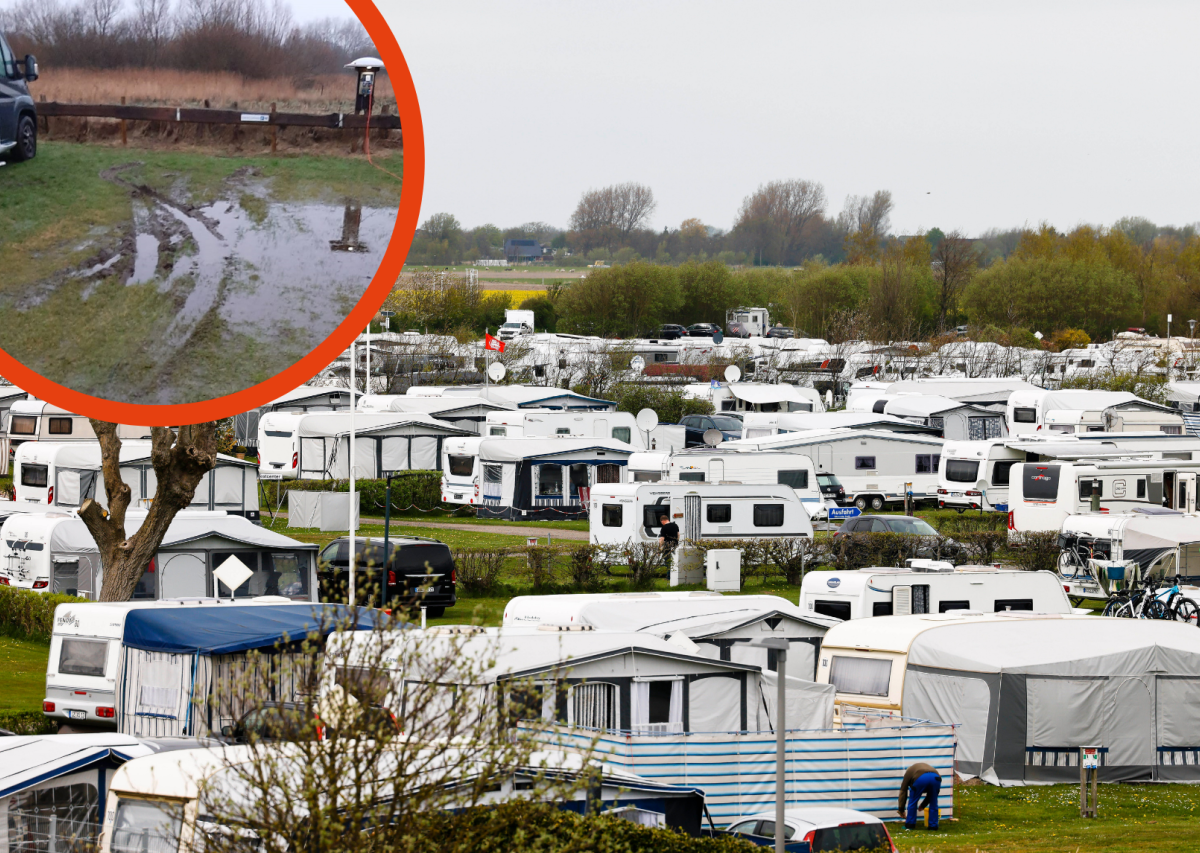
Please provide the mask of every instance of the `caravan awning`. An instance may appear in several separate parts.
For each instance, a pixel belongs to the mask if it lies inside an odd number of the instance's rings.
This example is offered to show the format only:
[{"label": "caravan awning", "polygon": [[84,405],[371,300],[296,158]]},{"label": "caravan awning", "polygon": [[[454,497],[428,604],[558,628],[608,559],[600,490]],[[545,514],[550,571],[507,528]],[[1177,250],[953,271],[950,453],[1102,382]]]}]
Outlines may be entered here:
[{"label": "caravan awning", "polygon": [[314,630],[326,635],[354,620],[354,630],[371,630],[380,611],[359,608],[356,618],[351,609],[343,605],[306,604],[205,607],[201,619],[195,607],[159,607],[131,610],[125,619],[124,640],[125,646],[150,651],[189,654],[214,655],[271,647],[281,642],[299,642]]},{"label": "caravan awning", "polygon": [[126,761],[153,753],[154,749],[145,745],[135,737],[110,732],[106,733],[70,735],[0,737],[0,798],[9,796],[41,783],[91,766],[110,758]]}]

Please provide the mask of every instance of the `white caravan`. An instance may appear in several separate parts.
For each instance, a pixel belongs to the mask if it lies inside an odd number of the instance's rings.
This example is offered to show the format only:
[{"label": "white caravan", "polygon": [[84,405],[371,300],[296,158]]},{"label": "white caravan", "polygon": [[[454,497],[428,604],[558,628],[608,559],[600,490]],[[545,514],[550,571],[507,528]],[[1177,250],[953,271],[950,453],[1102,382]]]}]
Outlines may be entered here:
[{"label": "white caravan", "polygon": [[[220,512],[185,510],[177,514],[133,593],[134,599],[202,598],[218,594],[212,571],[233,555],[253,573],[236,591],[235,597],[270,595],[301,601],[316,601],[316,544],[302,543],[254,524],[247,519]],[[98,547],[83,521],[73,511],[9,515],[0,528],[0,584],[43,592],[69,594],[96,600],[103,581]],[[126,534],[133,535],[146,518],[146,510],[130,509],[126,517]],[[222,586],[222,595],[230,592]]]},{"label": "white caravan", "polygon": [[359,412],[338,411],[317,413],[270,412],[261,416],[259,424],[260,479],[347,479],[350,473],[348,464],[350,420],[353,416],[355,436],[355,476],[365,479],[378,478],[386,471],[439,469],[444,439],[474,434],[472,430],[462,429],[423,413]]},{"label": "white caravan", "polygon": [[424,413],[457,427],[479,434],[484,434],[483,425],[488,414],[493,412],[512,411],[517,408],[513,404],[489,400],[482,397],[425,397],[405,395],[371,394],[358,397],[357,409],[363,412],[375,412]]},{"label": "white caravan", "polygon": [[589,517],[589,540],[594,545],[618,545],[628,542],[657,542],[664,514],[680,526],[680,540],[759,538],[813,537],[812,523],[794,489],[784,485],[743,485],[673,482],[629,483],[593,489]]},{"label": "white caravan", "polygon": [[[1141,578],[1152,574],[1168,578],[1178,574],[1193,582],[1200,578],[1200,516],[1163,509],[1142,508],[1131,512],[1111,513],[1088,513],[1069,516],[1062,525],[1060,544],[1068,548],[1078,545],[1085,547],[1097,561],[1107,561],[1126,566],[1136,562]],[[1200,600],[1200,591],[1193,587],[1184,591],[1191,599]],[[1131,571],[1117,570],[1126,582],[1132,579]]]},{"label": "white caravan", "polygon": [[757,439],[742,439],[722,443],[722,450],[752,453],[767,451],[781,451],[808,456],[814,463],[818,475],[835,475],[845,490],[845,501],[863,509],[881,510],[886,503],[903,502],[906,489],[911,490],[916,500],[936,499],[940,458],[944,441],[934,436],[861,429],[832,429],[784,434]]},{"label": "white caravan", "polygon": [[800,608],[806,615],[815,614],[845,620],[870,617],[958,611],[998,612],[1018,610],[1046,613],[1072,613],[1073,609],[1057,575],[1046,571],[1003,570],[987,567],[963,568],[941,571],[918,571],[877,567],[846,571],[812,571],[805,576],[800,593]]},{"label": "white caravan", "polygon": [[761,438],[777,434],[813,430],[844,428],[872,429],[897,432],[936,435],[937,431],[921,424],[890,415],[840,411],[836,412],[779,412],[775,413],[747,412],[742,417],[743,427],[742,438]]},{"label": "white caravan", "polygon": [[1093,491],[1098,492],[1101,512],[1117,512],[1166,507],[1190,514],[1196,511],[1197,475],[1200,471],[1200,461],[1114,459],[1090,461],[1017,463],[1010,472],[1009,535],[1038,531],[1060,531],[1068,516],[1090,512]]},{"label": "white caravan", "polygon": [[660,424],[648,433],[638,428],[634,414],[626,412],[563,411],[542,411],[521,410],[515,411],[492,412],[487,415],[482,434],[490,438],[511,438],[556,436],[610,438],[632,446],[636,450],[676,451],[686,447],[686,428],[680,425]]},{"label": "white caravan", "polygon": [[692,384],[683,386],[684,393],[691,397],[710,401],[717,412],[801,412],[818,413],[826,411],[821,395],[813,388],[781,383],[736,382],[716,385],[708,384]]},{"label": "white caravan", "polygon": [[[103,475],[99,442],[94,440],[68,443],[53,441],[26,442],[17,448],[14,457],[14,484],[17,502],[75,510],[90,498],[107,507],[107,497]],[[190,510],[217,510],[245,517],[257,523],[260,516],[257,464],[218,453],[216,467],[204,475],[197,487]],[[131,487],[131,506],[145,506],[154,498],[158,479],[150,455],[150,441],[123,441],[120,453],[122,480]]]},{"label": "white caravan", "polygon": [[586,512],[588,489],[621,482],[632,447],[624,442],[608,438],[552,436],[529,438],[452,438],[445,441],[441,498],[446,503],[475,506],[480,517],[517,519],[560,520],[581,516]]},{"label": "white caravan", "polygon": [[1183,435],[1184,426],[1181,414],[1167,407],[1143,400],[1128,392],[1077,390],[1047,391],[1049,390],[1015,390],[1007,401],[1006,416],[1010,435],[1029,435],[1044,431],[1072,433],[1136,431],[1159,431],[1174,435]]},{"label": "white caravan", "polygon": [[[32,398],[13,402],[5,417],[10,450],[24,442],[37,440],[66,441],[95,441],[96,437],[89,420],[86,416],[75,414],[39,400]],[[151,439],[150,426],[117,425],[117,436],[122,439]]]},{"label": "white caravan", "polygon": [[946,442],[939,474],[938,506],[948,508],[1008,512],[1009,484],[1011,467],[1019,462],[1116,458],[1200,460],[1200,438],[1189,435],[1178,436],[1155,432],[1145,433],[1123,432],[1119,433],[1090,433],[1034,437],[1026,436],[970,442]]},{"label": "white caravan", "polygon": [[[798,454],[782,452],[732,453],[718,448],[696,448],[673,454],[642,453],[630,458],[631,480],[645,482],[676,481],[682,482],[769,485],[782,484],[793,487],[811,519],[827,519],[827,508],[823,499],[814,464],[810,458]],[[651,479],[644,475],[651,473],[644,468],[658,461],[661,476]]]}]

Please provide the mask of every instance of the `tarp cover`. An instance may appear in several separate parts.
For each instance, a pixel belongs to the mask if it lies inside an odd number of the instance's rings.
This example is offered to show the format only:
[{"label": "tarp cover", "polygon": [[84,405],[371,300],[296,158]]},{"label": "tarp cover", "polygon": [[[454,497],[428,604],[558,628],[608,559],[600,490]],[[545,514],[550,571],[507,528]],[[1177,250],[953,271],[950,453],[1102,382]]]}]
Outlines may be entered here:
[{"label": "tarp cover", "polygon": [[[327,634],[355,618],[350,609],[343,605],[302,603],[287,605],[262,605],[222,608],[160,607],[131,610],[125,619],[124,644],[132,648],[153,651],[215,655],[271,647],[284,640],[293,642],[303,640],[311,631],[320,630]],[[359,609],[356,624],[358,631],[372,628],[377,610]]]}]

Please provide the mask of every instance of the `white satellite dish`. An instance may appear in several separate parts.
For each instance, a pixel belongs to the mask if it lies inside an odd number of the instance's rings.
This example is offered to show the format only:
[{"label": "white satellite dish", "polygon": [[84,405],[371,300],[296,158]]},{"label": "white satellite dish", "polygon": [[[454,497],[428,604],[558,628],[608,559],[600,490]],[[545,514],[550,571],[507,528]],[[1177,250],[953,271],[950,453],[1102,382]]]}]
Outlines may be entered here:
[{"label": "white satellite dish", "polygon": [[639,355],[635,355],[631,360],[630,367],[634,372],[639,373],[643,372],[646,364],[645,359]]},{"label": "white satellite dish", "polygon": [[724,377],[727,382],[733,383],[739,381],[742,375],[741,370],[735,365],[728,365],[724,372]]},{"label": "white satellite dish", "polygon": [[709,428],[703,434],[703,440],[705,444],[711,447],[718,445],[724,441],[724,435],[722,431],[714,428]]},{"label": "white satellite dish", "polygon": [[648,432],[654,430],[659,424],[659,417],[653,409],[645,408],[638,412],[635,419],[637,427],[644,432]]},{"label": "white satellite dish", "polygon": [[506,368],[504,364],[500,362],[494,362],[488,368],[488,375],[493,382],[500,382],[506,375]]},{"label": "white satellite dish", "polygon": [[[253,573],[238,557],[230,555],[218,568],[213,571],[213,577],[229,589],[232,598],[234,591],[249,579]],[[221,597],[217,588],[217,597]]]}]

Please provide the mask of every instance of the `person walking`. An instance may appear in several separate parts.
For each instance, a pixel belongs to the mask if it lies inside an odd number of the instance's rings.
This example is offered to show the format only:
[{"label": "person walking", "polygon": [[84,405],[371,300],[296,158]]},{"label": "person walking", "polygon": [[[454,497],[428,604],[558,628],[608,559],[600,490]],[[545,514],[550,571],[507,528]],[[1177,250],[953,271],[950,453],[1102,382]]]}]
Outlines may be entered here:
[{"label": "person walking", "polygon": [[[938,797],[942,780],[935,768],[925,763],[916,763],[908,768],[903,778],[898,801],[898,814],[905,818],[905,826],[909,829],[916,829],[917,814],[921,810],[929,808],[929,829],[936,830],[939,822]],[[923,796],[925,801],[918,806],[918,800]]]},{"label": "person walking", "polygon": [[668,515],[662,514],[659,519],[661,524],[659,540],[666,552],[673,552],[679,543],[679,529],[678,525],[670,520]]}]

